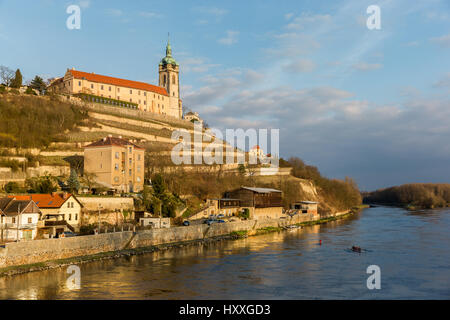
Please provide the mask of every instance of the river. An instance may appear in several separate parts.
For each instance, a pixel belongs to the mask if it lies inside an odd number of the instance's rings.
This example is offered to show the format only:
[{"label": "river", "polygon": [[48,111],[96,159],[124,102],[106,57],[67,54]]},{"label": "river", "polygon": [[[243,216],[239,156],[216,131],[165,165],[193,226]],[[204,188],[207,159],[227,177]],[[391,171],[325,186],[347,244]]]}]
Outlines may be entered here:
[{"label": "river", "polygon": [[[410,212],[399,208],[378,207],[366,209],[350,218],[296,230],[273,233],[239,240],[219,242],[209,246],[195,246],[129,257],[90,263],[80,265],[81,275],[81,288],[75,289],[66,286],[67,268],[56,269],[0,278],[0,299],[450,299],[450,209],[427,210]],[[366,283],[368,277],[367,270],[368,265],[379,265],[381,273],[381,289],[368,290]],[[353,245],[357,245],[367,250],[358,254],[347,249]]]}]

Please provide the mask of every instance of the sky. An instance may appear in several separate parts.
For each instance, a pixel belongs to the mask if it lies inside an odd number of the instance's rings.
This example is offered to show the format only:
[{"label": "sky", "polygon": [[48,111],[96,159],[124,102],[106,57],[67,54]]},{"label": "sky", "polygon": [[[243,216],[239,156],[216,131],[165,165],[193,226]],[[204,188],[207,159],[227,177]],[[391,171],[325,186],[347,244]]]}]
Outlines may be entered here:
[{"label": "sky", "polygon": [[[0,0],[0,64],[13,69],[19,68],[27,81],[38,75],[47,78],[62,76],[68,68],[156,84],[159,60],[164,56],[169,31],[173,55],[180,65],[181,96],[185,109],[197,111],[210,127],[222,130],[230,128],[280,129],[280,155],[284,158],[296,156],[317,167],[326,177],[343,179],[347,176],[354,178],[362,191],[407,183],[422,182],[450,183],[450,0],[409,1],[405,0],[385,1],[288,1],[251,0],[241,1],[103,1],[99,0],[67,1],[48,0],[28,1]],[[81,29],[67,29],[66,21],[70,15],[66,11],[71,4],[81,8]],[[366,11],[371,4],[380,7],[380,29],[369,29],[366,22],[372,14]]]}]

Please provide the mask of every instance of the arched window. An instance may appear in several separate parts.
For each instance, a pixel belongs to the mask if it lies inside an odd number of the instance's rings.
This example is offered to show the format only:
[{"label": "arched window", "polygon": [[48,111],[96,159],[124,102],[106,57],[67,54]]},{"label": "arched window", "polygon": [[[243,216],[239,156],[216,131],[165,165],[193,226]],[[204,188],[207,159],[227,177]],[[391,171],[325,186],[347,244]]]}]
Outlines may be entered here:
[{"label": "arched window", "polygon": [[172,83],[175,84],[176,84],[176,78],[174,74],[172,77]]},{"label": "arched window", "polygon": [[166,76],[164,73],[163,80],[163,86],[167,85],[166,84]]}]

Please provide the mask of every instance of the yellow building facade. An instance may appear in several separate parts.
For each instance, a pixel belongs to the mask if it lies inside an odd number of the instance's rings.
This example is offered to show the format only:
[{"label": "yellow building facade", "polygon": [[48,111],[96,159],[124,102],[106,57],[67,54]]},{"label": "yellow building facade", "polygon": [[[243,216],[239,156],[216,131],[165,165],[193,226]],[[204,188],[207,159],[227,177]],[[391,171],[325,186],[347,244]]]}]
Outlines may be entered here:
[{"label": "yellow building facade", "polygon": [[109,136],[84,147],[84,171],[95,175],[95,181],[107,187],[114,189],[119,192],[139,192],[143,190],[144,182],[144,149],[120,137],[115,137]]}]

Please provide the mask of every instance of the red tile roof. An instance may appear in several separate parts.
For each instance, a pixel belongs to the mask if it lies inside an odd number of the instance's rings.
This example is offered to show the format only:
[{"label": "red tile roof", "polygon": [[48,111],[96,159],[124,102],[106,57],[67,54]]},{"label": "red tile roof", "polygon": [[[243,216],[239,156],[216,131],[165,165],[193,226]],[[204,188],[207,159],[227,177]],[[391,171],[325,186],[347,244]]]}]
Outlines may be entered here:
[{"label": "red tile roof", "polygon": [[136,149],[140,149],[145,150],[145,149],[135,144],[128,141],[128,140],[116,137],[108,137],[110,136],[103,138],[100,140],[92,143],[84,147],[86,148],[93,147],[110,146],[114,146],[125,147],[130,145],[135,147]]},{"label": "red tile roof", "polygon": [[68,71],[73,75],[74,78],[79,79],[85,79],[89,81],[94,82],[108,84],[125,87],[142,90],[149,91],[163,95],[168,96],[168,94],[165,88],[153,85],[147,83],[129,80],[123,79],[107,76],[91,73],[84,72],[72,69]]},{"label": "red tile roof", "polygon": [[32,200],[36,203],[39,208],[60,208],[66,201],[66,200],[72,196],[70,193],[64,194],[52,193],[50,194],[41,194],[19,195],[9,195],[8,198],[12,198],[23,201],[28,200]]}]

